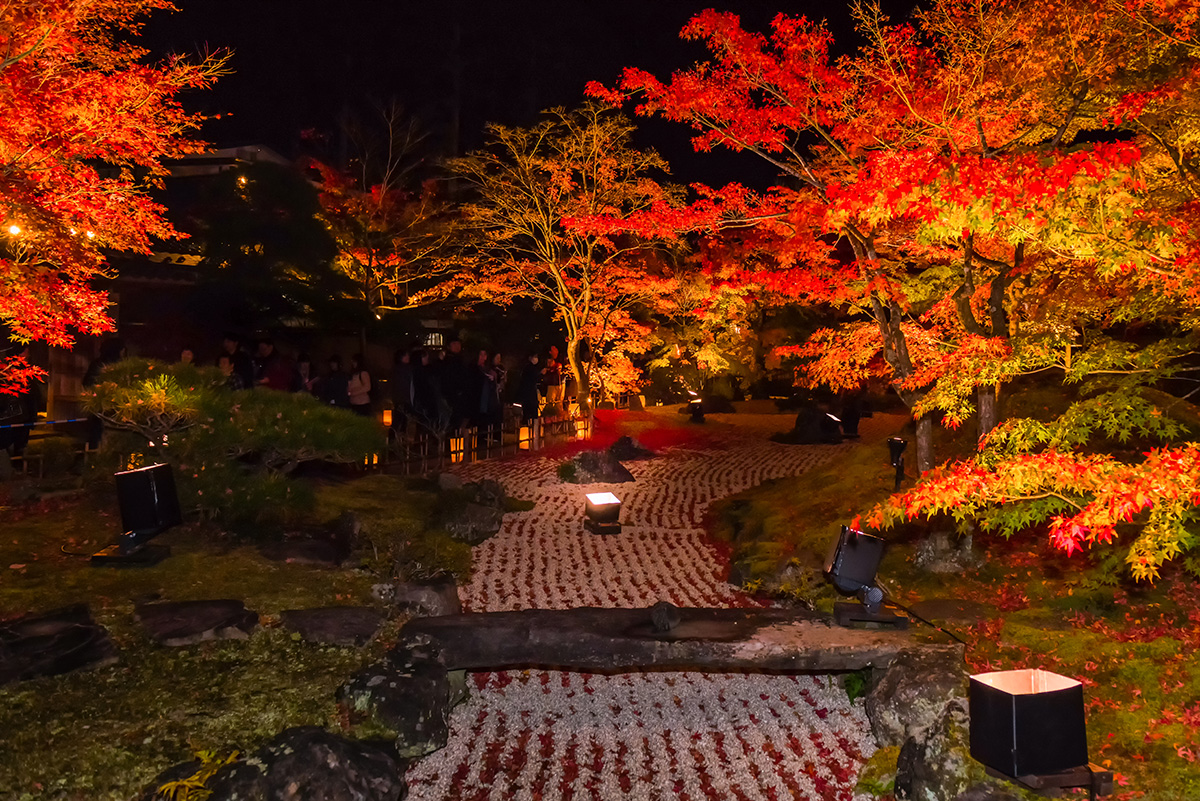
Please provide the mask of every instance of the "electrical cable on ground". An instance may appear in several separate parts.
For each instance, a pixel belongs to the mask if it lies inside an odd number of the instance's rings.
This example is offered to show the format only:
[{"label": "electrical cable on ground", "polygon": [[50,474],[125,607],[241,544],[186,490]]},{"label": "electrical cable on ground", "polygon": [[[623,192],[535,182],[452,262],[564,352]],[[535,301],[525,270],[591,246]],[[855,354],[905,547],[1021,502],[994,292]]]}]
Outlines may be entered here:
[{"label": "electrical cable on ground", "polygon": [[916,613],[910,608],[896,600],[892,594],[885,588],[880,586],[884,593],[887,602],[903,611],[911,617],[950,637],[961,644],[966,645],[969,644],[960,637],[951,631],[936,624]]}]

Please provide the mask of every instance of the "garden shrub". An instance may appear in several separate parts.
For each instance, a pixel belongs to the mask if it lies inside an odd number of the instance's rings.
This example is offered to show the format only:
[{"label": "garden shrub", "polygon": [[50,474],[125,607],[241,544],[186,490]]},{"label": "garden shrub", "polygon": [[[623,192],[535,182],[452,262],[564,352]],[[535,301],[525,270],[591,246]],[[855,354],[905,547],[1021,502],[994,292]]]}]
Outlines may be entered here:
[{"label": "garden shrub", "polygon": [[323,486],[318,489],[316,515],[321,520],[334,519],[344,511],[351,511],[361,523],[360,539],[371,552],[368,556],[376,573],[393,575],[404,580],[421,580],[444,574],[453,574],[461,583],[469,578],[471,569],[471,547],[453,539],[444,531],[429,526],[437,517],[437,509],[447,501],[431,482],[385,475],[370,475],[351,482]]},{"label": "garden shrub", "polygon": [[218,369],[129,358],[106,368],[85,404],[105,421],[106,433],[103,449],[106,466],[119,468],[162,461],[173,465],[182,508],[238,529],[283,524],[311,509],[311,494],[303,485],[287,478],[301,463],[318,460],[342,463],[360,463],[368,454],[381,452],[384,446],[383,431],[375,421],[323,404],[308,394],[262,390],[230,391]]},{"label": "garden shrub", "polygon": [[60,478],[68,473],[75,465],[78,455],[75,443],[71,438],[63,436],[52,436],[48,437],[31,439],[24,453],[26,459],[33,463],[33,460],[41,458],[41,475],[46,479]]},{"label": "garden shrub", "polygon": [[406,580],[419,581],[447,574],[453,575],[460,583],[464,583],[470,578],[472,563],[472,550],[470,545],[456,540],[442,529],[425,529],[404,539],[398,549],[395,570],[398,577]]}]

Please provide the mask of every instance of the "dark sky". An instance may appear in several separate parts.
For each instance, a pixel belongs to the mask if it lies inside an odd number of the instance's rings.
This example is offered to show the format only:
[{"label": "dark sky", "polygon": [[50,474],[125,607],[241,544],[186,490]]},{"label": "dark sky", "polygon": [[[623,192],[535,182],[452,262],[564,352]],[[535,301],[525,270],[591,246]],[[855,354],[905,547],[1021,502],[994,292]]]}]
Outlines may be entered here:
[{"label": "dark sky", "polygon": [[[222,79],[214,90],[186,97],[188,108],[224,116],[207,124],[201,136],[217,145],[264,143],[289,156],[296,155],[303,129],[335,134],[339,113],[368,111],[371,103],[396,98],[430,131],[430,149],[441,154],[455,149],[452,120],[459,116],[459,150],[481,144],[485,122],[530,125],[539,110],[558,105],[577,106],[587,80],[613,81],[623,66],[638,66],[663,77],[705,55],[701,45],[679,41],[678,32],[691,15],[710,5],[740,14],[745,26],[765,32],[772,17],[781,11],[828,19],[842,41],[848,32],[847,3],[785,0],[605,0],[215,0],[176,0],[180,12],[151,16],[143,41],[158,55],[224,48],[233,49],[232,74]],[[688,129],[678,124],[642,121],[638,145],[656,147],[671,161],[677,181],[761,180],[766,174],[753,156],[726,158],[691,154]],[[912,3],[892,2],[885,7],[908,7]]]}]

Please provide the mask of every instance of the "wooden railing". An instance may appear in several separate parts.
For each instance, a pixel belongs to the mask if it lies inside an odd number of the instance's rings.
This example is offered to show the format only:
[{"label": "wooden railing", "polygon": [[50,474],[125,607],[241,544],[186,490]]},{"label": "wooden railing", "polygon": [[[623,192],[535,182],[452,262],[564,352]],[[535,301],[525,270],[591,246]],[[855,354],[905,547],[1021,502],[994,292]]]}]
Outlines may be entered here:
[{"label": "wooden railing", "polygon": [[[591,433],[591,420],[585,417],[552,416],[539,418],[523,423],[518,420],[507,421],[498,432],[493,428],[468,427],[439,435],[419,428],[391,438],[387,451],[379,466],[405,473],[422,473],[459,463],[476,461],[514,454],[523,451],[535,451],[552,442],[573,439],[588,439]],[[367,459],[366,466],[374,466],[373,460]]]}]

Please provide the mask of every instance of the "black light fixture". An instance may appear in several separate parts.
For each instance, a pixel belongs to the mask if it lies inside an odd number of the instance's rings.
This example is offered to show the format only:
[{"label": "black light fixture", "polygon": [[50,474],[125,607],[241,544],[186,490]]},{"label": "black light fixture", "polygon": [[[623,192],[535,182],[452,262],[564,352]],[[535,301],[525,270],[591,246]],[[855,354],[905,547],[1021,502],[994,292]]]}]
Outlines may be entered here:
[{"label": "black light fixture", "polygon": [[1086,787],[1094,797],[1112,792],[1112,772],[1089,764],[1082,683],[1077,680],[1041,669],[1022,669],[978,674],[970,677],[969,698],[970,719],[969,734],[970,754],[992,772],[1036,790],[1067,787]]},{"label": "black light fixture", "polygon": [[621,502],[612,492],[586,493],[584,526],[590,532],[596,534],[620,534],[621,528],[619,521]]},{"label": "black light fixture", "polygon": [[91,564],[105,566],[143,566],[155,564],[169,555],[169,547],[160,545],[148,545],[149,541],[167,529],[183,522],[171,466],[167,464],[156,464],[145,467],[116,473],[115,478],[123,531],[116,543],[92,555]]},{"label": "black light fixture", "polygon": [[904,478],[904,452],[907,446],[907,441],[900,437],[891,437],[887,442],[889,453],[891,466],[896,469],[895,482],[895,491],[899,492]]},{"label": "black light fixture", "polygon": [[842,430],[843,436],[850,439],[855,439],[859,438],[858,427],[861,416],[861,402],[857,396],[852,395],[845,400],[842,405],[840,422]]},{"label": "black light fixture", "polygon": [[859,603],[839,602],[834,605],[834,618],[837,625],[848,626],[859,624],[900,628],[907,628],[908,619],[883,607],[883,592],[875,582],[885,543],[882,539],[842,525],[841,532],[826,561],[825,572],[839,592],[858,595]]},{"label": "black light fixture", "polygon": [[706,422],[704,414],[703,403],[703,399],[695,392],[688,390],[690,396],[692,396],[688,404],[688,408],[691,416],[689,422],[701,424]]}]

